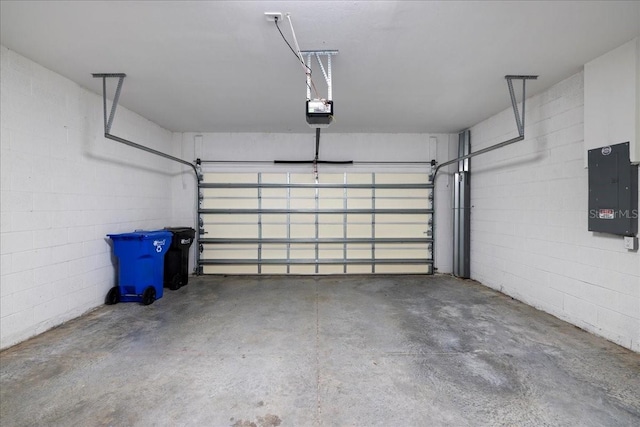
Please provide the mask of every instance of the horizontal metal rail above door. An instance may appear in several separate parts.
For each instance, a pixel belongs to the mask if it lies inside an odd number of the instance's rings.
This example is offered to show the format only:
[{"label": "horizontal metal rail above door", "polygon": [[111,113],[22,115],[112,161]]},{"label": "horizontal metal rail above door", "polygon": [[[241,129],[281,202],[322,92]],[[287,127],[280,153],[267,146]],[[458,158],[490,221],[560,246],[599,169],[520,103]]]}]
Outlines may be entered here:
[{"label": "horizontal metal rail above door", "polygon": [[200,244],[256,244],[260,243],[269,244],[312,244],[316,243],[327,244],[358,244],[377,243],[381,244],[394,243],[413,243],[417,244],[424,243],[433,243],[433,238],[316,238],[262,238],[258,239],[246,238],[200,238]]},{"label": "horizontal metal rail above door", "polygon": [[236,214],[240,215],[245,214],[433,214],[433,209],[199,209],[198,214]]},{"label": "horizontal metal rail above door", "polygon": [[200,183],[199,188],[230,189],[275,188],[304,188],[321,189],[326,188],[349,189],[432,189],[434,184],[420,183],[398,184],[392,183],[379,184],[369,183],[366,184],[356,183],[351,184],[347,183],[295,183]]},{"label": "horizontal metal rail above door", "polygon": [[345,264],[354,265],[388,264],[395,265],[399,264],[424,265],[430,265],[434,262],[430,259],[424,258],[419,258],[401,259],[397,258],[377,259],[323,259],[291,259],[287,260],[281,259],[263,259],[259,260],[255,259],[200,259],[200,265],[254,265],[259,264],[263,265],[267,264],[274,265],[321,265],[341,265]]}]

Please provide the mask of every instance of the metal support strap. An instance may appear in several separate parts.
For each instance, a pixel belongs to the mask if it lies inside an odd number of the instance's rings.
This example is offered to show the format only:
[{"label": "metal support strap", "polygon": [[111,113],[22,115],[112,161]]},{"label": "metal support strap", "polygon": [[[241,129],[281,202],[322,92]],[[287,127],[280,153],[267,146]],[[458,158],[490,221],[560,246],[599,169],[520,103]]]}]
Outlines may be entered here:
[{"label": "metal support strap", "polygon": [[[327,100],[332,100],[332,62],[331,57],[338,54],[338,50],[302,50],[301,54],[306,57],[307,70],[311,70],[311,59],[313,55],[316,58],[326,83],[328,92]],[[309,72],[307,74],[307,99],[311,99],[311,76]],[[326,69],[321,57],[326,55],[327,59],[327,64]]]},{"label": "metal support strap", "polygon": [[[112,125],[119,99],[124,79],[127,75],[124,73],[95,73],[91,75],[95,78],[102,78],[103,82],[103,108],[104,122],[105,134],[109,134]],[[107,119],[107,115],[106,80],[108,78],[118,78],[118,81],[113,103],[109,117]]]},{"label": "metal support strap", "polygon": [[347,226],[348,222],[348,216],[346,212],[348,208],[348,194],[346,186],[348,180],[346,171],[343,175],[343,182],[345,186],[343,189],[343,209],[346,211],[343,215],[343,237],[344,241],[343,246],[343,259],[345,260],[345,264],[343,266],[343,273],[347,274],[347,267],[346,263],[348,251],[347,253],[347,246],[348,230]]},{"label": "metal support strap", "polygon": [[[111,131],[123,84],[126,73],[92,73],[93,78],[102,78],[103,88],[103,106],[104,128],[104,137],[123,144],[179,163],[190,167],[195,174],[197,185],[195,196],[195,209],[196,215],[194,227],[198,231],[202,228],[200,225],[200,218],[198,212],[200,208],[200,190],[199,185],[202,180],[202,175],[199,171],[199,169],[195,164],[179,158],[145,146],[111,134]],[[110,112],[109,117],[107,117],[107,89],[106,78],[118,78],[117,86]],[[199,237],[197,237],[194,245],[195,249],[196,273],[201,274],[200,264]],[[199,236],[199,231],[195,236]]]},{"label": "metal support strap", "polygon": [[[193,163],[184,160],[159,151],[136,143],[113,135],[110,132],[112,126],[122,87],[124,78],[127,76],[123,73],[95,73],[91,75],[95,78],[103,78],[103,97],[104,119],[104,136],[107,138],[124,144],[177,162],[191,167],[199,182],[201,180],[201,176]],[[107,105],[106,82],[106,78],[117,78],[119,79],[110,114],[107,119]]]},{"label": "metal support strap", "polygon": [[371,247],[371,257],[373,261],[371,268],[372,268],[371,272],[375,274],[376,248],[375,242],[376,234],[376,229],[375,225],[376,221],[376,217],[375,210],[376,212],[375,201],[376,194],[375,191],[375,184],[376,182],[375,177],[375,173],[371,174],[372,187],[371,192],[372,190],[371,201],[372,208],[371,215],[371,236],[372,240]]},{"label": "metal support strap", "polygon": [[[317,186],[315,189],[315,193],[314,197],[315,201],[315,211],[314,224],[316,244],[315,242],[314,246],[315,260],[316,260],[315,267],[315,273],[318,274],[319,272],[319,245],[317,241],[319,238],[319,213],[318,215],[319,207],[319,189]],[[317,168],[315,171],[315,184],[318,185],[318,179]]]},{"label": "metal support strap", "polygon": [[[526,80],[537,79],[538,76],[512,75],[508,75],[504,77],[507,81],[512,105],[513,110],[515,117],[517,128],[520,136],[524,136],[525,116],[526,85]],[[513,86],[513,80],[522,80],[522,114],[519,113],[515,94]]]},{"label": "metal support strap", "polygon": [[[290,272],[291,246],[291,241],[290,243],[291,235],[291,215],[290,211],[291,207],[291,189],[290,185],[287,189],[286,199],[287,216],[286,231],[287,235],[286,254],[286,261],[287,259],[286,270],[287,274],[291,273]],[[286,174],[287,178],[287,185],[291,184],[291,175],[289,172]]]},{"label": "metal support strap", "polygon": [[[433,208],[435,208],[435,183],[438,171],[443,167],[489,152],[520,141],[524,140],[525,122],[526,88],[526,80],[535,80],[539,76],[531,75],[505,75],[507,82],[514,115],[519,136],[485,148],[478,151],[466,154],[437,165],[433,170],[431,182],[434,187],[434,193]],[[522,114],[518,111],[516,98],[513,86],[513,80],[522,80]],[[436,253],[435,249],[436,245],[434,243],[433,258],[433,269],[436,270],[436,262],[435,264]],[[432,226],[434,231],[433,237],[435,241],[435,215],[434,213]],[[432,164],[435,165],[435,159]]]},{"label": "metal support strap", "polygon": [[[262,213],[258,213],[258,239],[261,241],[258,243],[257,252],[258,263],[257,268],[258,274],[262,274],[262,242],[263,232],[262,227],[263,229],[262,222]],[[261,211],[262,207],[262,187],[257,187],[258,192],[257,194],[258,198],[258,210]],[[258,184],[262,183],[262,173],[258,173]]]},{"label": "metal support strap", "polygon": [[110,133],[114,118],[116,109],[118,104],[121,91],[125,75],[119,77],[115,94],[108,122],[106,126],[106,133]]},{"label": "metal support strap", "polygon": [[[516,125],[518,130],[519,136],[472,153],[438,164],[433,174],[433,178],[434,182],[440,168],[470,158],[480,155],[519,141],[524,140],[525,117],[524,119],[526,98],[526,80],[535,80],[539,76],[527,75],[508,75],[504,77],[507,80],[512,106],[516,120]],[[512,80],[522,80],[523,84],[522,91],[522,115],[518,110]]]}]

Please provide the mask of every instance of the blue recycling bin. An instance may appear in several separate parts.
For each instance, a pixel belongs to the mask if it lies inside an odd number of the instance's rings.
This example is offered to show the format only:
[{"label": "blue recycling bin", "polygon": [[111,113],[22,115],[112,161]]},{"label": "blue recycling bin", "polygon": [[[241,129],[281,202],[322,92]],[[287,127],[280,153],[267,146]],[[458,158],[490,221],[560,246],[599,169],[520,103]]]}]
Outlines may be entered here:
[{"label": "blue recycling bin", "polygon": [[147,306],[163,296],[164,257],[171,244],[172,238],[172,233],[164,230],[152,231],[139,230],[134,232],[121,234],[108,234],[114,244],[114,253],[119,261],[118,286],[113,287],[109,292],[105,300],[106,304],[114,304],[118,302],[140,302]]}]

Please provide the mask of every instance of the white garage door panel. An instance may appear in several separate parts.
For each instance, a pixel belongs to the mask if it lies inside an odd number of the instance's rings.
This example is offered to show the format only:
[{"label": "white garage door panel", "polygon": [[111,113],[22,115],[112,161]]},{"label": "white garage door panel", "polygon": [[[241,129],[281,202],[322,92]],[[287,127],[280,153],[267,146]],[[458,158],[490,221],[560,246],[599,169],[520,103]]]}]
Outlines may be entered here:
[{"label": "white garage door panel", "polygon": [[376,253],[376,257],[388,259],[407,258],[419,258],[424,257],[429,251],[427,246],[418,247],[415,245],[398,246],[394,244],[377,244],[375,248]]},{"label": "white garage door panel", "polygon": [[344,226],[341,224],[319,224],[318,229],[320,238],[342,238],[344,234]]},{"label": "white garage door panel", "polygon": [[406,209],[428,209],[430,202],[426,199],[415,199],[393,198],[381,198],[376,194],[375,204],[377,209],[394,209],[400,206]]},{"label": "white garage door panel", "polygon": [[[258,209],[258,201],[255,195],[250,198],[222,198],[218,199],[220,204],[214,205],[216,207],[210,207],[213,209],[240,209],[253,210]],[[211,203],[208,204],[211,205]]]},{"label": "white garage door panel", "polygon": [[309,193],[310,189],[299,189],[305,191],[303,192],[301,191],[299,196],[295,199],[293,193],[291,196],[292,198],[290,202],[290,206],[292,210],[299,209],[314,210],[316,202],[314,193]]},{"label": "white garage door panel", "polygon": [[344,272],[344,267],[341,265],[320,265],[319,268],[318,274],[343,274]]},{"label": "white garage door panel", "polygon": [[343,209],[345,203],[344,199],[327,198],[325,199],[319,199],[318,201],[318,205],[319,209],[323,210],[330,209]]},{"label": "white garage door panel", "polygon": [[379,212],[376,216],[376,223],[389,224],[413,224],[428,225],[426,221],[428,215],[426,214],[420,216],[411,214],[413,215],[389,214],[385,213],[381,214]]},{"label": "white garage door panel", "polygon": [[261,268],[261,274],[272,274],[276,275],[287,274],[287,266],[283,265],[262,265]]},{"label": "white garage door panel", "polygon": [[256,189],[234,188],[217,188],[215,189],[207,189],[203,190],[206,200],[212,199],[227,198],[229,199],[244,198],[252,200],[257,200],[258,191]]},{"label": "white garage door panel", "polygon": [[331,224],[338,224],[343,225],[344,223],[344,214],[322,214],[322,223]]},{"label": "white garage door panel", "polygon": [[427,189],[417,189],[413,188],[407,189],[400,189],[396,188],[390,189],[382,188],[378,188],[375,192],[377,199],[382,198],[396,198],[413,199],[418,197],[422,200],[427,200],[430,191]]},{"label": "white garage door panel", "polygon": [[241,238],[256,238],[258,235],[258,226],[255,224],[206,224],[207,233],[211,236],[216,236],[216,238],[224,238],[228,239]]},{"label": "white garage door panel", "polygon": [[[295,183],[313,183],[315,182],[315,178],[312,173],[308,173],[304,172],[306,173],[290,173],[290,182]],[[326,180],[330,179],[326,176],[322,176],[318,178],[321,180]]]},{"label": "white garage door panel", "polygon": [[263,244],[261,251],[262,255],[262,259],[267,259],[265,260],[274,259],[286,259],[287,255],[287,246],[283,244]]},{"label": "white garage door panel", "polygon": [[286,184],[287,182],[287,175],[282,173],[263,173],[261,174],[262,180],[262,182],[267,183],[279,183]]},{"label": "white garage door panel", "polygon": [[427,229],[425,225],[401,224],[386,224],[376,223],[375,228],[375,238],[416,238],[425,237]]},{"label": "white garage door panel", "polygon": [[323,244],[319,246],[319,257],[322,259],[344,259],[344,246],[341,244]]},{"label": "white garage door panel", "polygon": [[[352,198],[349,194],[347,204],[348,209],[372,209],[372,203],[371,194],[366,198]],[[350,192],[347,193],[350,194]]]},{"label": "white garage door panel", "polygon": [[291,265],[290,268],[290,274],[310,275],[315,274],[316,274],[315,267],[312,265]]},{"label": "white garage door panel", "polygon": [[206,224],[257,224],[259,217],[257,214],[245,214],[241,215],[231,214],[224,214],[212,215],[206,214],[208,215],[202,215],[203,221]]},{"label": "white garage door panel", "polygon": [[307,214],[290,214],[290,218],[291,224],[311,224],[315,223],[315,220],[313,215]]},{"label": "white garage door panel", "polygon": [[428,182],[428,178],[426,174],[407,173],[399,174],[390,174],[380,173],[375,175],[375,180],[376,184],[419,184]]},{"label": "white garage door panel", "polygon": [[258,252],[256,248],[248,245],[216,245],[216,247],[204,250],[203,255],[209,259],[221,259],[221,258],[237,260],[245,259],[258,260]]},{"label": "white garage door panel", "polygon": [[[326,199],[330,198],[337,199],[342,201],[344,200],[345,190],[342,188],[318,188],[318,194],[320,199]],[[339,185],[343,183],[334,183]]]},{"label": "white garage door panel", "polygon": [[366,259],[371,257],[372,251],[372,244],[347,244],[347,255],[348,259]]},{"label": "white garage door panel", "polygon": [[363,265],[347,265],[347,274],[365,274],[372,273],[373,267],[374,266],[370,265],[365,264]]},{"label": "white garage door panel", "polygon": [[355,173],[351,174],[347,174],[347,183],[352,184],[368,184],[372,182],[372,174],[370,173]]},{"label": "white garage door panel", "polygon": [[231,275],[243,275],[258,274],[258,265],[203,265],[203,274]]},{"label": "white garage door panel", "polygon": [[261,207],[264,209],[287,209],[286,196],[286,194],[284,198],[269,198],[263,197],[261,201]]},{"label": "white garage door panel", "polygon": [[224,184],[229,183],[258,183],[258,175],[254,173],[204,173],[203,176],[203,181],[209,183],[220,183]]},{"label": "white garage door panel", "polygon": [[[428,225],[425,221],[425,214],[405,214],[401,215],[397,214],[376,214],[376,223],[386,223],[409,224],[420,224],[424,226]],[[427,218],[431,218],[428,215]]]},{"label": "white garage door panel", "polygon": [[286,224],[277,225],[269,224],[264,224],[263,222],[262,229],[262,238],[286,238],[287,234],[287,228]]},{"label": "white garage door panel", "polygon": [[293,259],[311,260],[315,259],[315,245],[311,244],[290,244],[290,257]]},{"label": "white garage door panel", "polygon": [[377,265],[376,268],[376,273],[383,274],[430,274],[429,266],[425,265]]},{"label": "white garage door panel", "polygon": [[291,224],[290,228],[291,232],[291,236],[294,238],[315,238],[315,224]]},{"label": "white garage door panel", "polygon": [[351,274],[368,273],[430,273],[432,261],[431,246],[431,185],[426,174],[320,174],[317,183],[313,174],[276,173],[258,174],[206,173],[200,187],[201,200],[199,212],[201,223],[199,267],[204,274]]},{"label": "white garage door panel", "polygon": [[372,224],[347,224],[347,238],[367,238],[372,237]]}]

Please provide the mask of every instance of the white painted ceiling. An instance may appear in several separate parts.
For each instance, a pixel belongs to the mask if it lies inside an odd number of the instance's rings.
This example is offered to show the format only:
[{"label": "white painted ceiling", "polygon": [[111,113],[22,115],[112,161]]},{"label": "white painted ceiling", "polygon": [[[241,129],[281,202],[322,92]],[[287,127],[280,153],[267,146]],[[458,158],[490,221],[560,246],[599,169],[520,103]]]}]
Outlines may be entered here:
[{"label": "white painted ceiling", "polygon": [[[127,72],[120,104],[172,131],[265,132],[310,132],[304,117],[305,89],[304,73],[273,25],[264,19],[264,11],[290,12],[301,49],[336,49],[340,52],[333,62],[334,94],[336,122],[327,130],[337,132],[458,132],[510,106],[504,74],[540,74],[540,79],[527,84],[532,95],[581,70],[583,64],[618,46],[640,34],[640,2],[481,1],[465,2],[413,1],[214,1],[108,1],[15,1],[0,2],[1,44],[100,94],[101,82],[90,75],[95,72]],[[314,81],[323,88],[321,73],[317,70]],[[289,26],[282,25],[283,32],[291,40]]]}]

